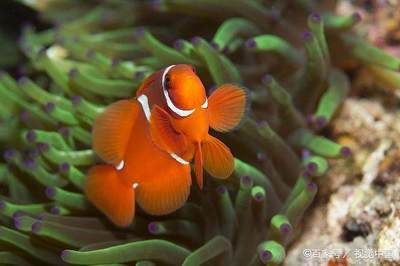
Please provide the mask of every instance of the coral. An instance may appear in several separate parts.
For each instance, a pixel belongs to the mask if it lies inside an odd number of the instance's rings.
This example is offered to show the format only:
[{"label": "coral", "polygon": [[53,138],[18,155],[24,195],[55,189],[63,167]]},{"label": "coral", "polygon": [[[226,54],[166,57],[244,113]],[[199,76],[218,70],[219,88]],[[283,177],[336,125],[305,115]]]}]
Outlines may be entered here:
[{"label": "coral", "polygon": [[[300,238],[295,240],[287,254],[285,264],[290,265],[310,264],[314,263],[325,264],[329,258],[323,255],[322,251],[327,251],[336,255],[346,254],[349,265],[364,263],[368,265],[398,265],[400,261],[397,234],[399,219],[399,171],[398,162],[400,137],[399,130],[400,121],[398,115],[398,110],[392,106],[382,104],[383,99],[376,97],[368,96],[368,98],[348,97],[343,104],[340,114],[336,117],[331,133],[341,143],[345,143],[350,146],[354,154],[351,160],[332,161],[324,179],[313,209],[303,220],[303,233]],[[304,256],[303,250],[313,250],[321,256],[310,257]]]},{"label": "coral", "polygon": [[[308,0],[285,1],[229,0],[91,1],[48,0],[44,1],[22,1],[38,11],[43,19],[55,26],[40,32],[29,26],[24,27],[19,45],[27,60],[21,67],[24,75],[17,80],[5,71],[0,75],[0,143],[4,151],[0,167],[0,247],[0,261],[9,264],[27,265],[38,264],[60,265],[64,263],[93,265],[106,264],[123,265],[131,263],[138,265],[246,265],[281,264],[285,258],[285,249],[298,233],[298,224],[318,191],[316,181],[322,178],[328,167],[327,158],[348,157],[351,153],[349,148],[325,138],[321,133],[331,121],[350,89],[350,80],[344,70],[359,64],[370,66],[374,73],[398,73],[400,61],[366,42],[350,31],[360,19],[359,15],[337,16],[329,12],[330,5],[319,6]],[[202,191],[193,186],[189,201],[175,213],[160,217],[149,216],[139,210],[132,225],[126,229],[116,228],[88,202],[82,192],[87,168],[99,161],[91,149],[91,126],[95,117],[110,103],[117,99],[131,97],[145,77],[164,66],[178,63],[193,64],[209,91],[217,85],[228,82],[240,84],[251,91],[252,104],[247,118],[235,132],[222,137],[231,146],[235,158],[235,173],[225,181],[207,180]]]}]

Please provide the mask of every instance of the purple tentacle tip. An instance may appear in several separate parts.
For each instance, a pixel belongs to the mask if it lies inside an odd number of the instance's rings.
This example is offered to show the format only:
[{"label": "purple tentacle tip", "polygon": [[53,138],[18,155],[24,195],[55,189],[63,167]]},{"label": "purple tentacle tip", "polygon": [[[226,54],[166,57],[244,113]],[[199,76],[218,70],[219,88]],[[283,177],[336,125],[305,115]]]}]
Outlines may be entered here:
[{"label": "purple tentacle tip", "polygon": [[213,41],[211,41],[210,44],[211,47],[216,50],[220,50],[220,48],[218,44],[219,43],[217,43]]},{"label": "purple tentacle tip", "polygon": [[311,152],[309,150],[305,149],[304,148],[301,152],[301,156],[302,160],[304,160],[310,157],[311,156]]},{"label": "purple tentacle tip", "polygon": [[221,185],[216,188],[216,192],[220,194],[224,194],[227,190],[225,186],[223,185]]},{"label": "purple tentacle tip", "polygon": [[311,173],[315,173],[316,170],[317,172],[318,166],[315,162],[309,162],[306,167],[306,170]]},{"label": "purple tentacle tip", "polygon": [[64,162],[60,164],[59,167],[59,171],[62,173],[66,173],[70,170],[70,166],[69,163],[65,162]]},{"label": "purple tentacle tip", "polygon": [[39,150],[36,148],[33,149],[28,152],[28,155],[29,157],[34,159],[38,157],[40,154]]},{"label": "purple tentacle tip", "polygon": [[273,79],[272,75],[266,74],[262,79],[263,84],[268,85],[273,81]]},{"label": "purple tentacle tip", "polygon": [[[19,66],[18,68],[17,66],[16,73],[17,83],[20,85],[24,85],[28,80],[27,76],[26,78],[27,72],[27,70],[25,66]],[[22,81],[18,81],[22,78],[24,79]]]},{"label": "purple tentacle tip", "polygon": [[49,102],[44,105],[44,110],[49,113],[53,111],[55,107],[55,104],[53,102]]},{"label": "purple tentacle tip", "polygon": [[14,220],[19,218],[25,214],[21,211],[15,211],[12,216],[12,217]]},{"label": "purple tentacle tip", "polygon": [[158,229],[158,225],[157,222],[152,222],[148,224],[148,231],[152,234],[153,234],[157,233]]},{"label": "purple tentacle tip", "polygon": [[16,229],[20,229],[21,227],[21,222],[22,224],[21,217],[22,216],[15,216],[17,217],[13,217],[13,222],[14,226]]},{"label": "purple tentacle tip", "polygon": [[317,185],[313,182],[311,182],[307,184],[307,189],[311,192],[315,191],[317,189]]},{"label": "purple tentacle tip", "polygon": [[23,164],[25,167],[26,168],[32,170],[35,168],[36,168],[36,161],[34,159],[30,158],[26,158],[23,162]]},{"label": "purple tentacle tip", "polygon": [[121,62],[121,60],[117,58],[112,58],[111,62],[111,66],[114,67],[118,66]]},{"label": "purple tentacle tip", "polygon": [[302,176],[305,178],[308,178],[312,176],[312,173],[310,171],[306,170],[302,172]]},{"label": "purple tentacle tip", "polygon": [[48,144],[46,143],[39,143],[38,142],[37,147],[41,153],[47,152],[49,149],[50,148]]},{"label": "purple tentacle tip", "polygon": [[321,15],[318,13],[313,13],[310,15],[310,19],[314,22],[317,23],[321,22]]},{"label": "purple tentacle tip", "polygon": [[7,149],[9,150],[5,150],[3,154],[4,159],[6,160],[10,160],[16,155],[16,151],[13,149]]},{"label": "purple tentacle tip", "polygon": [[266,161],[267,160],[267,156],[266,154],[262,152],[258,152],[257,155],[257,159],[262,162]]},{"label": "purple tentacle tip", "polygon": [[256,48],[257,44],[255,40],[252,38],[250,39],[248,39],[245,43],[245,47],[251,49],[252,49]]},{"label": "purple tentacle tip", "polygon": [[0,198],[0,210],[2,210],[6,207],[6,203],[2,200]]},{"label": "purple tentacle tip", "polygon": [[161,0],[151,0],[150,2],[150,6],[154,9],[158,11],[160,10],[161,6]]},{"label": "purple tentacle tip", "polygon": [[325,117],[321,116],[317,116],[319,117],[315,117],[314,122],[317,128],[320,129],[324,127],[328,124],[328,120]]},{"label": "purple tentacle tip", "polygon": [[135,38],[139,38],[143,36],[145,32],[146,31],[144,27],[141,27],[137,28],[134,32],[134,36]]},{"label": "purple tentacle tip", "polygon": [[272,253],[270,251],[266,250],[262,250],[259,254],[259,257],[261,261],[265,263],[271,260],[272,258]]},{"label": "purple tentacle tip", "polygon": [[191,39],[191,43],[196,46],[197,45],[199,45],[201,41],[201,37],[196,36]]},{"label": "purple tentacle tip", "polygon": [[61,127],[58,131],[64,138],[68,138],[70,134],[70,131],[68,127]]},{"label": "purple tentacle tip", "polygon": [[55,196],[56,192],[54,188],[55,187],[48,187],[45,189],[45,193],[47,197],[51,199],[52,198]]},{"label": "purple tentacle tip", "polygon": [[61,212],[60,208],[57,206],[52,206],[50,210],[50,214],[51,213],[55,215],[59,215]]},{"label": "purple tentacle tip", "polygon": [[81,96],[75,95],[74,96],[70,96],[72,97],[70,98],[71,102],[74,106],[78,105],[81,101],[82,100]]},{"label": "purple tentacle tip", "polygon": [[38,222],[33,223],[31,227],[31,232],[34,233],[38,233],[41,228],[42,224],[42,222],[40,221],[36,221]]},{"label": "purple tentacle tip", "polygon": [[280,226],[280,231],[281,233],[287,235],[285,234],[289,234],[292,230],[292,228],[290,224],[287,224],[285,223]]},{"label": "purple tentacle tip", "polygon": [[353,21],[356,23],[360,22],[362,19],[362,17],[360,13],[358,12],[356,12],[352,14]]},{"label": "purple tentacle tip", "polygon": [[314,115],[310,114],[306,116],[306,121],[308,125],[313,125],[315,123],[315,119]]},{"label": "purple tentacle tip", "polygon": [[36,134],[33,130],[29,130],[26,134],[26,140],[31,143],[35,142],[36,138]]},{"label": "purple tentacle tip", "polygon": [[70,254],[68,250],[63,250],[60,255],[61,259],[65,261],[68,259],[69,254]]},{"label": "purple tentacle tip", "polygon": [[138,71],[134,73],[134,77],[132,78],[139,80],[143,79],[145,75],[146,74],[142,71]]},{"label": "purple tentacle tip", "polygon": [[184,45],[184,41],[182,39],[178,39],[174,41],[173,46],[176,50],[179,50],[183,49]]},{"label": "purple tentacle tip", "polygon": [[341,151],[340,150],[342,156],[348,158],[346,157],[350,157],[352,153],[350,148],[345,146],[345,147],[342,148]]},{"label": "purple tentacle tip", "polygon": [[241,178],[241,183],[245,186],[249,187],[252,186],[253,182],[253,179],[249,176],[244,176],[242,177]]},{"label": "purple tentacle tip", "polygon": [[28,82],[28,78],[25,76],[20,77],[17,81],[18,85],[22,86],[26,84]]},{"label": "purple tentacle tip", "polygon": [[30,113],[27,111],[25,110],[21,112],[19,116],[20,120],[23,122],[28,122],[30,119]]},{"label": "purple tentacle tip", "polygon": [[312,32],[308,31],[306,31],[302,33],[302,37],[303,41],[307,42],[312,40],[313,36]]},{"label": "purple tentacle tip", "polygon": [[265,198],[265,194],[264,194],[260,192],[259,192],[255,194],[254,199],[258,202],[262,202]]},{"label": "purple tentacle tip", "polygon": [[256,120],[257,127],[261,128],[268,127],[269,127],[269,125],[268,121],[264,120],[258,120],[257,122]]},{"label": "purple tentacle tip", "polygon": [[72,68],[68,73],[69,78],[72,79],[76,78],[76,77],[79,73],[78,69],[76,68]]}]

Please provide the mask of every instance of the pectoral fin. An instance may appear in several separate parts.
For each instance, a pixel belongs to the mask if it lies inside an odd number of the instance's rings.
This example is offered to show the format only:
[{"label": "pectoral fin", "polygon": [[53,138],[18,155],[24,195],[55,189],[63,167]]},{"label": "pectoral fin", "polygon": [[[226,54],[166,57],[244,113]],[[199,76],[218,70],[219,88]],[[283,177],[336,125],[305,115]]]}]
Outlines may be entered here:
[{"label": "pectoral fin", "polygon": [[187,144],[186,139],[182,134],[175,130],[172,124],[172,119],[168,113],[158,106],[154,106],[151,113],[150,126],[150,131],[153,142],[161,149],[170,153],[181,154],[185,149]]},{"label": "pectoral fin", "polygon": [[229,131],[233,129],[239,124],[243,117],[245,113],[246,105],[248,101],[248,98],[246,90],[231,84],[224,84],[218,88],[212,93],[208,99],[208,107],[209,119],[210,127],[217,131],[221,132],[225,132]]},{"label": "pectoral fin", "polygon": [[202,151],[203,155],[204,167],[207,172],[214,177],[223,179],[229,177],[232,173],[234,169],[234,161],[233,156],[230,150],[226,145],[216,138],[212,136],[208,135],[208,137],[202,143]]}]

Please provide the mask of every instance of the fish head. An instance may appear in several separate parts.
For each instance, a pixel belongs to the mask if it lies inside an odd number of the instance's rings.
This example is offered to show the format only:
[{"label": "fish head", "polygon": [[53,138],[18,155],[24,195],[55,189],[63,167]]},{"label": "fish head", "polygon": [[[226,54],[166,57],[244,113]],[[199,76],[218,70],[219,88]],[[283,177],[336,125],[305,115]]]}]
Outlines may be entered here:
[{"label": "fish head", "polygon": [[174,65],[169,67],[164,71],[162,79],[162,86],[164,91],[168,93],[168,97],[171,102],[177,109],[184,110],[192,110],[197,108],[201,106],[205,102],[206,98],[206,94],[205,89],[202,82],[195,72],[195,68],[190,65],[179,64],[181,65]]},{"label": "fish head", "polygon": [[164,95],[166,102],[167,110],[173,118],[174,126],[177,130],[185,135],[189,141],[192,141],[198,143],[207,136],[209,128],[208,122],[207,109],[208,104],[205,89],[203,84],[192,66],[183,64],[179,65],[174,65],[169,67],[164,71],[162,79],[162,86]]}]

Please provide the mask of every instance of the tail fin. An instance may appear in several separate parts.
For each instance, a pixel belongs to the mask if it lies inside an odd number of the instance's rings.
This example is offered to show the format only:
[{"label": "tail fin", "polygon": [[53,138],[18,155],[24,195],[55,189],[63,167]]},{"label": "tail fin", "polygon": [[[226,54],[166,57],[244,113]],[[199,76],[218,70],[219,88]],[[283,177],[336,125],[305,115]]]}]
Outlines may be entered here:
[{"label": "tail fin", "polygon": [[118,175],[114,167],[110,165],[98,165],[90,168],[85,187],[85,192],[89,200],[101,211],[115,224],[122,227],[125,227],[129,225],[134,217],[135,209],[135,201],[134,188],[123,182],[123,181]]},{"label": "tail fin", "polygon": [[203,158],[202,151],[200,143],[199,142],[195,152],[195,157],[194,159],[195,163],[194,168],[195,166],[195,173],[198,186],[199,186],[201,190],[203,186]]}]

